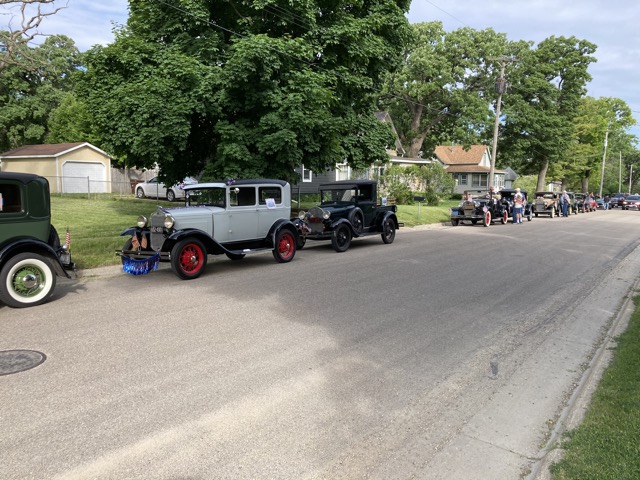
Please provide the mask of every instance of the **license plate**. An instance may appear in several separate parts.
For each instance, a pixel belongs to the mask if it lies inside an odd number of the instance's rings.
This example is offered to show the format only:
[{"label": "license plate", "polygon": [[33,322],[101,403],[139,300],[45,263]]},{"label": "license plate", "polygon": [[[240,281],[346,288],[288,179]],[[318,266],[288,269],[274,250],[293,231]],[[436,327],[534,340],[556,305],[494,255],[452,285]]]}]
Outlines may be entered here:
[{"label": "license plate", "polygon": [[162,234],[163,232],[163,227],[159,226],[151,226],[150,228],[150,232],[153,233],[158,234]]}]

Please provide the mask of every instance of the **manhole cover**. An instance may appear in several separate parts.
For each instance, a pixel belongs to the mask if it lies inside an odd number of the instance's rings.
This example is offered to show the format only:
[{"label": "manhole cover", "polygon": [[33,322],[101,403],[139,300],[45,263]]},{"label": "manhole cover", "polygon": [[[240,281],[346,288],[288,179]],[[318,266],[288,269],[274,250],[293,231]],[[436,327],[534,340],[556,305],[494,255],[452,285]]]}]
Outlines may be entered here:
[{"label": "manhole cover", "polygon": [[46,360],[46,355],[38,351],[28,350],[11,350],[7,351],[0,351],[0,376],[12,374],[28,370],[38,366]]}]

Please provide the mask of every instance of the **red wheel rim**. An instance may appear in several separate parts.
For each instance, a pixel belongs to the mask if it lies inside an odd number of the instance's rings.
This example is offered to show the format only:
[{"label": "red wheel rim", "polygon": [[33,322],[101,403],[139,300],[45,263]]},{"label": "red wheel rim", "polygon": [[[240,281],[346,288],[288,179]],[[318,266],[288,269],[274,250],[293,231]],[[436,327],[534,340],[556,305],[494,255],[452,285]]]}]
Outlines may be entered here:
[{"label": "red wheel rim", "polygon": [[295,251],[294,246],[294,239],[291,233],[286,232],[282,234],[276,247],[279,255],[286,260],[290,258],[294,255]]},{"label": "red wheel rim", "polygon": [[191,274],[197,272],[202,266],[204,255],[202,249],[197,245],[192,243],[187,245],[180,251],[179,260],[180,268],[186,273]]}]

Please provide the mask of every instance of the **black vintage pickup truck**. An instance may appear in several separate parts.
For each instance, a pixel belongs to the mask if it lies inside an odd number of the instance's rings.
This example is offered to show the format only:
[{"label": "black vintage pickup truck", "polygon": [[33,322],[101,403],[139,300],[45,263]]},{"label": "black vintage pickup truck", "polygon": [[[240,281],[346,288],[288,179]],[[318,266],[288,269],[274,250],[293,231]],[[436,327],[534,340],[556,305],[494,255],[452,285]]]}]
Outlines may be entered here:
[{"label": "black vintage pickup truck", "polygon": [[298,248],[303,248],[307,239],[316,240],[331,240],[335,252],[343,252],[348,249],[353,238],[379,234],[386,245],[394,241],[396,230],[404,225],[397,220],[397,205],[388,204],[384,198],[378,199],[377,182],[372,180],[347,180],[319,185],[320,204],[311,208],[307,211],[300,211],[294,223],[298,229],[299,237]]}]

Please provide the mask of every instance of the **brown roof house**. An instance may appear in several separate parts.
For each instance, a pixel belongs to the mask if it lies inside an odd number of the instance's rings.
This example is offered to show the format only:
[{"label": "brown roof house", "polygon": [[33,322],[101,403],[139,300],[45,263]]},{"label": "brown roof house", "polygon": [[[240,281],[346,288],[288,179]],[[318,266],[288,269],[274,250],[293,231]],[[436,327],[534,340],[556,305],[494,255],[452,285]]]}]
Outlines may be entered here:
[{"label": "brown roof house", "polygon": [[19,172],[34,173],[45,177],[49,180],[51,193],[111,193],[111,157],[103,151],[87,142],[70,143],[34,145],[26,145],[4,153],[0,154],[0,171],[7,172]]},{"label": "brown roof house", "polygon": [[[491,159],[490,148],[484,145],[473,145],[466,151],[463,146],[455,145],[450,146],[437,146],[435,150],[435,157],[453,177],[455,181],[454,193],[462,193],[466,190],[484,189],[488,189],[488,179],[490,172],[490,163]],[[493,186],[497,190],[504,188],[506,171],[495,169]]]}]

